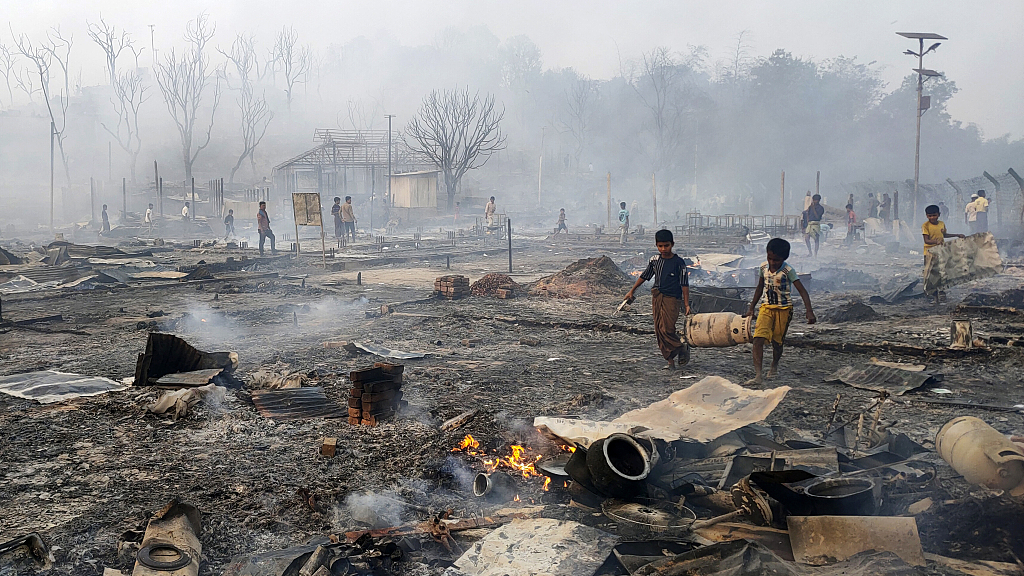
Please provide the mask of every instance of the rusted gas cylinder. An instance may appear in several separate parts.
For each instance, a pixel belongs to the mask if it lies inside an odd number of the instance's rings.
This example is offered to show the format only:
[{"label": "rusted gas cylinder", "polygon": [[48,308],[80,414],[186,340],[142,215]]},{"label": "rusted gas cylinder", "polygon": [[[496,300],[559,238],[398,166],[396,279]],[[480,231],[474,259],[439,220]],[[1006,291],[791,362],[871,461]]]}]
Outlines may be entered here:
[{"label": "rusted gas cylinder", "polygon": [[686,340],[689,345],[695,347],[725,347],[752,342],[751,318],[746,318],[733,313],[723,312],[721,313],[708,313],[696,314],[688,317],[686,327]]},{"label": "rusted gas cylinder", "polygon": [[982,420],[971,416],[962,416],[949,421],[940,429],[935,440],[937,453],[971,484],[982,485],[991,489],[1009,491],[1012,496],[1024,495],[1024,452],[1007,438]]}]

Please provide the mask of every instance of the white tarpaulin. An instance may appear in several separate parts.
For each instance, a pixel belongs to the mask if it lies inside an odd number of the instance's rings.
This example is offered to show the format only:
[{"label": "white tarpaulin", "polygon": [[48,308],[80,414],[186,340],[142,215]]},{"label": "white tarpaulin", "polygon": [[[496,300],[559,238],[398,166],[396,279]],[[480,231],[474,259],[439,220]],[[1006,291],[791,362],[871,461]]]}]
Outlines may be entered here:
[{"label": "white tarpaulin", "polygon": [[991,233],[986,232],[972,235],[965,238],[952,240],[930,249],[925,260],[924,289],[927,294],[934,294],[936,290],[965,283],[969,281],[993,276],[1002,272],[1003,266],[994,237]]},{"label": "white tarpaulin", "polygon": [[13,396],[38,401],[45,404],[86,396],[93,396],[109,392],[125,390],[127,387],[111,379],[100,377],[93,377],[50,370],[24,373],[0,377],[0,392]]},{"label": "white tarpaulin", "polygon": [[532,519],[517,519],[508,524],[495,529],[468,549],[455,563],[455,567],[468,576],[571,576],[592,574],[603,564],[618,541],[616,536],[576,522],[544,518]]},{"label": "white tarpaulin", "polygon": [[708,376],[686,389],[674,392],[667,398],[643,408],[628,412],[610,422],[600,422],[541,417],[535,418],[534,424],[542,433],[585,445],[616,432],[624,432],[671,441],[690,439],[700,442],[709,442],[743,426],[763,420],[776,408],[791,388],[787,386],[764,390],[750,390],[719,376]]}]

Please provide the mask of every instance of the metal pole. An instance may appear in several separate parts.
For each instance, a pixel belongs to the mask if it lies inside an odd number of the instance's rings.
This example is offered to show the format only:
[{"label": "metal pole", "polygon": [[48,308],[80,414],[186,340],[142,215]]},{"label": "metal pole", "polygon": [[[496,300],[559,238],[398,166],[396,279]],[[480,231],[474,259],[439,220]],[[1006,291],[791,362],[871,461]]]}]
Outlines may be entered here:
[{"label": "metal pole", "polygon": [[652,189],[653,209],[654,225],[657,226],[657,204],[656,185],[655,174],[652,174]]},{"label": "metal pole", "polygon": [[921,141],[921,105],[923,85],[923,76],[921,71],[923,68],[923,44],[924,38],[919,38],[919,57],[916,117],[915,173],[914,180],[913,214],[918,214],[919,174],[920,145]]},{"label": "metal pole", "polygon": [[607,174],[607,225],[610,229],[612,221],[611,193],[610,178],[610,170]]},{"label": "metal pole", "polygon": [[122,222],[127,222],[127,199],[126,182],[126,178],[122,178],[122,193],[123,201],[122,218]]},{"label": "metal pole", "polygon": [[191,180],[192,204],[192,209],[189,214],[191,222],[195,220],[195,215],[197,207],[196,206],[195,180],[193,176]]},{"label": "metal pole", "polygon": [[510,219],[506,218],[506,222],[508,233],[508,243],[509,273],[511,274],[513,270],[512,257],[512,227]]},{"label": "metal pole", "polygon": [[160,216],[163,218],[164,214],[162,202],[163,195],[162,190],[162,178],[159,178],[158,185],[158,196]]},{"label": "metal pole", "polygon": [[95,212],[95,185],[94,178],[90,176],[90,207],[91,221],[95,221],[96,217]]},{"label": "metal pole", "polygon": [[820,171],[817,171],[816,174],[815,190],[815,194],[821,195],[820,194]]},{"label": "metal pole", "polygon": [[54,146],[55,134],[56,134],[54,122],[51,121],[51,132],[50,137],[51,141],[50,160],[50,228],[51,234],[54,230]]},{"label": "metal pole", "polygon": [[375,184],[375,172],[374,167],[372,164],[370,168],[371,182],[370,207],[370,224],[369,222],[370,233],[371,237],[373,234],[373,210],[374,206]]},{"label": "metal pole", "polygon": [[392,121],[393,115],[386,115],[388,122],[388,179],[386,191],[386,200],[390,206],[391,198],[392,155]]},{"label": "metal pole", "polygon": [[785,213],[785,198],[784,194],[785,186],[785,172],[783,171],[781,172],[780,195],[780,214],[784,219]]},{"label": "metal pole", "polygon": [[542,137],[539,161],[538,176],[538,203],[540,203],[542,199],[542,179],[543,167],[544,145],[545,127],[542,127]]}]

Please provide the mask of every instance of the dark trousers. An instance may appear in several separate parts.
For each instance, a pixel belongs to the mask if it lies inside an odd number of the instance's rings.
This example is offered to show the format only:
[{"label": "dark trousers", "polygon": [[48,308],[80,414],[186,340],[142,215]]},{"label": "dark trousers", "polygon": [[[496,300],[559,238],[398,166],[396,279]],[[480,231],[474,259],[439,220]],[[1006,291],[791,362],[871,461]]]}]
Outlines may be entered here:
[{"label": "dark trousers", "polygon": [[272,230],[268,228],[268,229],[259,231],[259,250],[261,257],[264,253],[264,247],[265,239],[268,238],[270,239],[271,247],[272,252],[276,253],[276,249],[275,242],[276,238]]},{"label": "dark trousers", "polygon": [[334,216],[334,222],[335,238],[339,238],[343,236],[345,232],[344,226],[339,216]]},{"label": "dark trousers", "polygon": [[978,212],[976,220],[974,233],[981,233],[988,232],[988,212]]},{"label": "dark trousers", "polygon": [[344,228],[342,232],[341,236],[345,236],[347,234],[351,234],[352,241],[355,242],[356,240],[356,235],[355,222],[343,222]]}]

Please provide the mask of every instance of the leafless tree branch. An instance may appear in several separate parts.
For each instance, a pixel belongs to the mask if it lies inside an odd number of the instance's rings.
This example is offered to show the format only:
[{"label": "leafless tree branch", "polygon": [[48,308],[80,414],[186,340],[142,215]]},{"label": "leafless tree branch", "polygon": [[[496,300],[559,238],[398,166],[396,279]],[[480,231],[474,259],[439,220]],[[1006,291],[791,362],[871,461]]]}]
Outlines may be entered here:
[{"label": "leafless tree branch", "polygon": [[134,43],[127,31],[117,31],[115,26],[107,24],[100,14],[99,23],[87,23],[87,32],[89,36],[104,52],[106,60],[106,66],[108,73],[109,83],[113,88],[119,80],[116,70],[116,61],[121,52],[127,49],[136,55],[136,68],[138,55],[133,45]]}]

